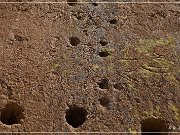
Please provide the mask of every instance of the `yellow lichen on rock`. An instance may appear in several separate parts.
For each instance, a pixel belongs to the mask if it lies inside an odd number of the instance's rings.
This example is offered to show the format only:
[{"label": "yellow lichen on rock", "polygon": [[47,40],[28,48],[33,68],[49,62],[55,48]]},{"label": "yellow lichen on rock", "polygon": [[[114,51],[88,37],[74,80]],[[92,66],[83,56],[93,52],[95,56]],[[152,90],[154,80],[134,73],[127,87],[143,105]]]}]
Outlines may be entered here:
[{"label": "yellow lichen on rock", "polygon": [[136,130],[133,128],[134,129],[130,128],[127,130],[133,135],[137,135]]},{"label": "yellow lichen on rock", "polygon": [[171,103],[169,103],[169,107],[168,105],[169,109],[171,109],[173,111],[175,119],[178,120],[180,120],[180,113],[179,115],[180,109],[177,108],[177,106]]},{"label": "yellow lichen on rock", "polygon": [[158,39],[143,39],[145,40],[140,39],[139,42],[135,47],[138,52],[141,53],[148,55],[152,54],[154,48],[158,46],[163,47],[171,46],[174,47],[173,40],[174,39],[170,38],[166,40],[161,39],[157,40]]}]

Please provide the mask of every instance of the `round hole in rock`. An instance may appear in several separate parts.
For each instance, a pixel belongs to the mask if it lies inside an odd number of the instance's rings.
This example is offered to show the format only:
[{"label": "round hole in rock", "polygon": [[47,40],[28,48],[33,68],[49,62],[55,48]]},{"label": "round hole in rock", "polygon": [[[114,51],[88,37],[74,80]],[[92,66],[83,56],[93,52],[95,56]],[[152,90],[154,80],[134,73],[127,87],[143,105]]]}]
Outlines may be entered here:
[{"label": "round hole in rock", "polygon": [[9,103],[4,107],[6,108],[1,109],[1,114],[0,119],[2,123],[7,125],[20,124],[21,119],[24,119],[23,112],[24,111],[18,104],[14,103]]},{"label": "round hole in rock", "polygon": [[107,79],[103,79],[98,83],[97,83],[99,87],[99,88],[104,89],[108,89],[109,85],[108,87],[108,80]]},{"label": "round hole in rock", "polygon": [[137,103],[141,103],[141,101],[139,97],[136,97],[134,98]]},{"label": "round hole in rock", "polygon": [[91,4],[94,6],[98,6],[98,4],[94,2]]},{"label": "round hole in rock", "polygon": [[83,125],[83,124],[85,121],[87,116],[87,112],[84,108],[76,106],[77,105],[72,105],[74,106],[70,106],[68,110],[66,112],[66,117],[65,115],[67,123],[72,126],[72,127],[77,128],[82,125]]},{"label": "round hole in rock", "polygon": [[103,47],[104,46],[108,44],[108,42],[104,40],[100,40],[99,44],[100,43]]},{"label": "round hole in rock", "polygon": [[110,24],[117,24],[118,21],[116,19],[112,19],[111,21],[110,19]]},{"label": "round hole in rock", "polygon": [[67,4],[70,6],[73,6],[77,4],[77,0],[67,0]]},{"label": "round hole in rock", "polygon": [[104,97],[100,98],[98,101],[100,102],[101,106],[105,107],[109,107],[108,106],[110,102],[110,100],[108,98]]},{"label": "round hole in rock", "polygon": [[82,18],[82,16],[77,16],[77,20],[81,20]]},{"label": "round hole in rock", "polygon": [[70,40],[70,44],[73,46],[78,46],[76,45],[80,44],[80,39],[77,37],[70,37],[69,40]]},{"label": "round hole in rock", "polygon": [[160,133],[163,132],[168,132],[168,129],[166,124],[164,120],[155,118],[150,118],[143,120],[141,123],[141,127],[142,135],[152,135],[150,134],[157,135],[168,135],[168,133]]},{"label": "round hole in rock", "polygon": [[104,50],[100,52],[97,54],[101,57],[106,57],[110,55],[110,53],[106,50]]}]

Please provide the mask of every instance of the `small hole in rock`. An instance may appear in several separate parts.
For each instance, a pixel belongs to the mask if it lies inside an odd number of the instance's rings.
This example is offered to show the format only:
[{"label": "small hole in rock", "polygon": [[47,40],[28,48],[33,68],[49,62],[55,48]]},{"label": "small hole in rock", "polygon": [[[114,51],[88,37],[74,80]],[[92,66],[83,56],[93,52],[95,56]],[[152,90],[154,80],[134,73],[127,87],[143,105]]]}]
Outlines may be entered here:
[{"label": "small hole in rock", "polygon": [[98,101],[100,102],[101,106],[105,107],[109,107],[108,106],[110,102],[110,100],[108,98],[104,97],[100,98]]},{"label": "small hole in rock", "polygon": [[70,39],[70,44],[73,46],[78,46],[76,45],[80,44],[80,39],[77,37],[70,37],[69,41]]},{"label": "small hole in rock", "polygon": [[100,54],[97,54],[101,57],[106,57],[110,55],[110,53],[106,50],[104,50],[98,53]]},{"label": "small hole in rock", "polygon": [[94,2],[91,4],[94,6],[98,6],[98,4]]},{"label": "small hole in rock", "polygon": [[82,19],[82,16],[77,16],[77,19],[80,20]]},{"label": "small hole in rock", "polygon": [[2,123],[7,125],[20,124],[20,120],[23,119],[24,119],[23,112],[24,111],[18,104],[14,103],[8,103],[5,108],[1,109],[1,114],[0,118]]},{"label": "small hole in rock", "polygon": [[73,6],[77,4],[77,0],[67,0],[67,4],[70,6]]},{"label": "small hole in rock", "polygon": [[76,106],[77,105],[72,105],[74,106],[70,106],[70,107],[66,112],[66,117],[65,115],[67,123],[72,126],[72,127],[77,128],[82,125],[83,125],[83,124],[85,121],[87,116],[87,112],[84,108]]},{"label": "small hole in rock", "polygon": [[99,87],[99,88],[104,89],[108,89],[109,88],[108,84],[108,80],[107,79],[103,79],[98,83],[97,83]]},{"label": "small hole in rock", "polygon": [[112,19],[111,21],[110,19],[110,24],[117,24],[117,20],[116,19]]},{"label": "small hole in rock", "polygon": [[87,36],[88,36],[88,30],[86,29],[82,31],[84,32],[83,33]]},{"label": "small hole in rock", "polygon": [[140,98],[136,97],[134,98],[137,103],[141,103],[141,102]]},{"label": "small hole in rock", "polygon": [[107,45],[109,43],[106,41],[102,40],[101,39],[99,43],[103,46]]},{"label": "small hole in rock", "polygon": [[168,135],[168,133],[160,133],[163,132],[168,132],[168,129],[164,120],[160,119],[153,118],[149,118],[144,120],[141,122],[141,131],[144,132],[150,132],[148,133],[142,133],[142,135],[152,135],[150,134],[157,135]]}]

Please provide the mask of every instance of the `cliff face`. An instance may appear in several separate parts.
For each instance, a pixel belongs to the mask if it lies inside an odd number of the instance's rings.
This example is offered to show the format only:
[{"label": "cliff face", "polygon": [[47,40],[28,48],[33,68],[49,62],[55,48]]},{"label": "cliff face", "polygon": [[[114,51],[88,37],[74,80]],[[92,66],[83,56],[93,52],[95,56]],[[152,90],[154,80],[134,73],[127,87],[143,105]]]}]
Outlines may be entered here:
[{"label": "cliff face", "polygon": [[0,3],[0,106],[1,112],[0,121],[0,131],[5,132],[70,132],[157,132],[179,131],[180,121],[180,12],[180,5],[177,3],[148,3],[128,3],[72,3],[76,0],[72,0],[67,3]]}]

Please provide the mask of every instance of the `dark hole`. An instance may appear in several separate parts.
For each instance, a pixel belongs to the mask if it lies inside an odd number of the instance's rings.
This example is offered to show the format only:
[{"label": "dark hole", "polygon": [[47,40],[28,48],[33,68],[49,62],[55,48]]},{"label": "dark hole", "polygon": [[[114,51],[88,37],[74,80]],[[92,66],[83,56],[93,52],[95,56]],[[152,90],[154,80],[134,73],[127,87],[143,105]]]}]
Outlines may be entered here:
[{"label": "dark hole", "polygon": [[91,21],[92,17],[91,14],[90,16],[89,14],[88,16]]},{"label": "dark hole", "polygon": [[72,46],[76,46],[80,43],[80,39],[77,37],[70,37],[69,41],[70,39],[70,43]]},{"label": "dark hole", "polygon": [[134,98],[137,103],[141,103],[141,102],[140,98],[136,97]]},{"label": "dark hole", "polygon": [[110,24],[117,24],[117,20],[116,19],[112,19],[111,21],[110,19]]},{"label": "dark hole", "polygon": [[82,12],[78,12],[74,14],[73,14],[77,19],[78,20],[82,20],[83,19],[83,15]]},{"label": "dark hole", "polygon": [[88,30],[83,30],[83,32],[87,37],[88,35]]},{"label": "dark hole", "polygon": [[77,0],[67,0],[67,4],[70,6],[73,6],[77,4]]},{"label": "dark hole", "polygon": [[99,43],[103,46],[107,45],[109,43],[106,41],[102,40],[101,39]]},{"label": "dark hole", "polygon": [[101,106],[105,107],[109,107],[108,106],[110,102],[110,100],[108,98],[104,97],[103,97],[99,99],[99,101],[101,105]]},{"label": "dark hole", "polygon": [[71,125],[72,127],[77,128],[82,125],[83,125],[84,121],[85,122],[87,114],[87,111],[83,108],[73,105],[74,106],[70,106],[70,107],[66,112],[66,117],[65,115],[67,123]]},{"label": "dark hole", "polygon": [[[168,135],[168,133],[160,133],[163,132],[168,132],[168,129],[166,125],[164,120],[160,119],[153,118],[149,118],[144,120],[141,122],[141,131],[144,132],[148,132],[146,133],[142,133],[142,135],[153,135],[151,134],[156,135]],[[157,132],[155,133],[152,132]]]},{"label": "dark hole", "polygon": [[10,103],[6,105],[6,107],[1,110],[1,114],[0,118],[2,123],[7,125],[20,124],[20,120],[23,119],[24,119],[23,112],[23,110],[18,104],[14,103]]},{"label": "dark hole", "polygon": [[97,54],[101,57],[106,57],[110,55],[110,53],[106,50],[104,50],[98,53],[100,54]]},{"label": "dark hole", "polygon": [[82,19],[82,16],[77,16],[77,19],[80,20]]},{"label": "dark hole", "polygon": [[99,86],[99,88],[104,89],[108,89],[108,80],[107,79],[103,79],[98,83],[97,83]]},{"label": "dark hole", "polygon": [[91,4],[94,6],[98,6],[98,4],[94,2]]},{"label": "dark hole", "polygon": [[149,16],[153,18],[157,16],[156,15],[155,13],[151,13]]}]

